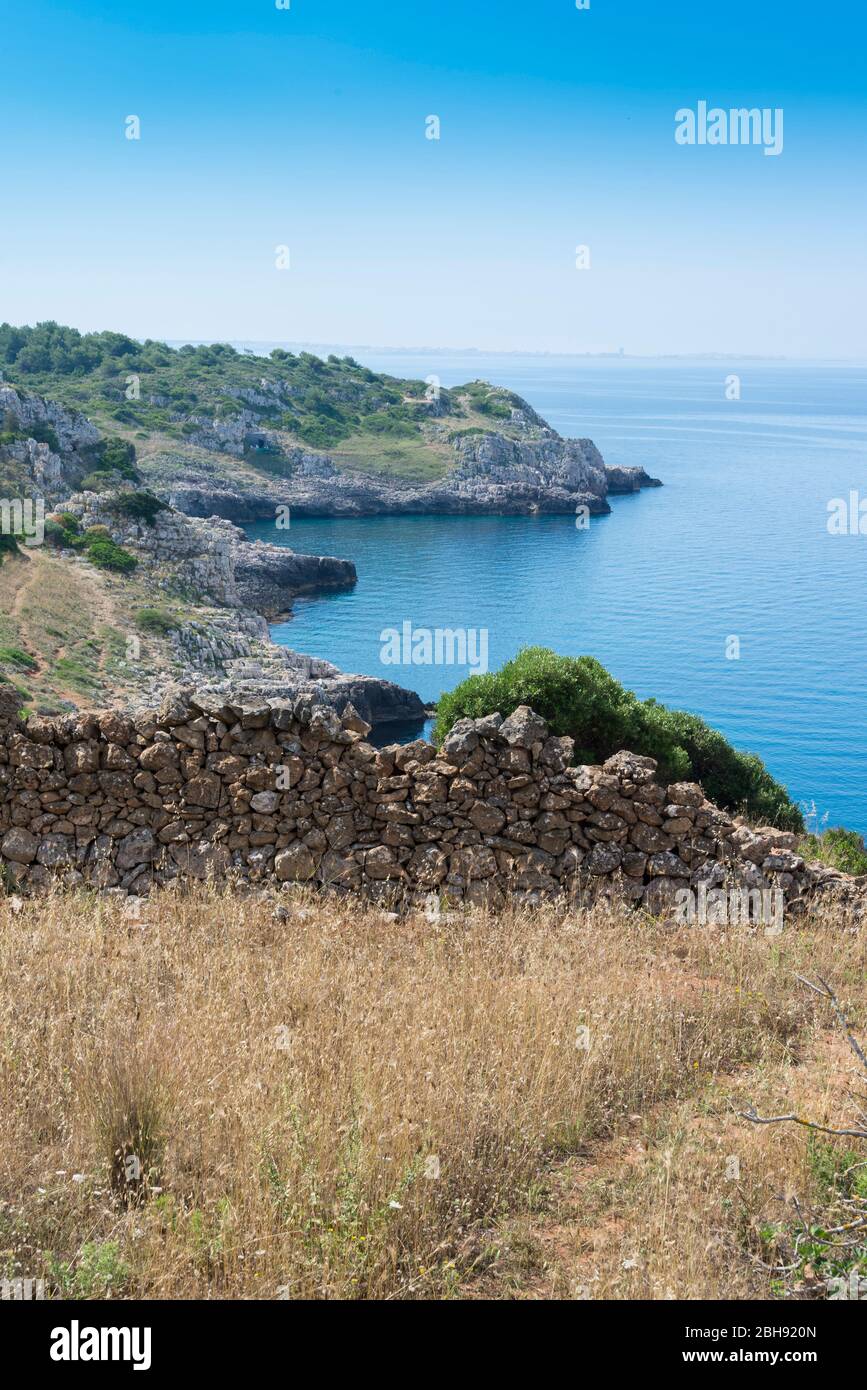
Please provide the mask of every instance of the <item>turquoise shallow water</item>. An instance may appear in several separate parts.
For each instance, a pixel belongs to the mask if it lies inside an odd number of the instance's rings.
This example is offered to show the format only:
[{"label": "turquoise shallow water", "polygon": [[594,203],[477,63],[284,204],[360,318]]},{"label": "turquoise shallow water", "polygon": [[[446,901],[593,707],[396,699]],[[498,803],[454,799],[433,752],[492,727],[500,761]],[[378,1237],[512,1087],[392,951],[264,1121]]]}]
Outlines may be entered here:
[{"label": "turquoise shallow water", "polygon": [[[387,518],[297,521],[287,533],[263,523],[250,532],[300,550],[349,557],[356,563],[360,581],[353,592],[298,602],[293,619],[273,629],[275,640],[334,661],[344,669],[385,675],[433,700],[467,673],[456,666],[382,665],[380,632],[408,621],[415,627],[488,629],[490,667],[495,668],[526,643],[541,643],[567,654],[591,653],[637,694],[700,713],[739,746],[758,752],[791,792],[836,822],[867,832],[867,535],[829,535],[827,503],[856,489],[867,498],[867,367],[829,364],[644,362],[472,355],[440,358],[356,353],[368,365],[400,375],[438,374],[446,386],[482,375],[519,391],[562,433],[592,437],[609,463],[642,464],[666,486],[612,501],[613,513],[578,532],[572,518]],[[723,381],[733,372],[741,377],[741,401],[726,401]],[[740,641],[740,660],[726,660],[726,639],[734,634]]]}]

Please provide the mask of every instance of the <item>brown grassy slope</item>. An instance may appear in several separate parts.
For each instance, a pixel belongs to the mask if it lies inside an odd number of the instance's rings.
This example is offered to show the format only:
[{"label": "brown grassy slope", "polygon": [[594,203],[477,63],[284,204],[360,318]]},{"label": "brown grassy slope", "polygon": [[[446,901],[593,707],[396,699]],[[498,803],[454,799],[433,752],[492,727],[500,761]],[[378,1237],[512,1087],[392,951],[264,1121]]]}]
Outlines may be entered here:
[{"label": "brown grassy slope", "polygon": [[22,549],[20,554],[7,556],[0,568],[0,675],[19,689],[25,709],[51,715],[73,707],[95,707],[117,703],[117,698],[167,667],[171,658],[166,643],[160,638],[140,630],[136,623],[136,612],[155,603],[165,605],[164,595],[143,571],[130,578],[106,573],[81,558],[62,557],[45,546]]},{"label": "brown grassy slope", "polygon": [[[186,897],[165,890],[131,918],[116,900],[65,895],[21,905],[0,897],[0,1250],[8,1273],[47,1278],[54,1288],[77,1297],[565,1297],[768,1296],[770,1277],[756,1260],[759,1225],[780,1213],[774,1195],[786,1186],[809,1195],[803,1132],[756,1130],[735,1117],[742,1100],[778,1107],[794,1088],[807,1086],[812,1107],[824,1105],[828,1019],[791,979],[794,968],[827,972],[863,1022],[864,937],[832,923],[789,928],[782,938],[667,928],[648,919],[519,910],[434,925],[421,916],[400,921],[345,901],[265,896],[260,901],[201,889]],[[157,1190],[129,1210],[112,1190],[111,1171],[134,1149]],[[741,1181],[725,1181],[724,1160],[741,1155]]]}]

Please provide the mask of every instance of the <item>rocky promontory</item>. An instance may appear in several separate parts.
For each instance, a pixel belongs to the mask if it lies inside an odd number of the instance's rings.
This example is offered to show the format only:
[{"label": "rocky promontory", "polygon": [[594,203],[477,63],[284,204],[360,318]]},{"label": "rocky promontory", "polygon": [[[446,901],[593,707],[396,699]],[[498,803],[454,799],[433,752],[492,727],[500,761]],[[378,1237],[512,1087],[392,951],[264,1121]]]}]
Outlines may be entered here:
[{"label": "rocky promontory", "polygon": [[320,593],[352,587],[357,581],[356,567],[352,562],[334,557],[297,553],[285,547],[259,541],[248,541],[243,533],[234,528],[237,538],[233,553],[235,578],[239,593],[245,605],[268,617],[279,617],[288,611],[295,596]]},{"label": "rocky promontory", "polygon": [[63,512],[76,518],[84,532],[96,526],[104,526],[115,543],[133,549],[140,563],[152,569],[169,565],[177,582],[192,589],[198,596],[229,607],[248,608],[267,617],[288,613],[295,595],[350,588],[358,581],[354,563],[336,557],[300,554],[280,545],[248,541],[243,529],[220,517],[192,518],[165,506],[142,518],[123,510],[131,493],[124,489],[99,493],[74,494],[63,503]]},{"label": "rocky promontory", "polygon": [[[641,467],[608,467],[590,438],[564,438],[515,392],[477,380],[452,388],[375,373],[353,359],[273,350],[267,359],[221,344],[176,349],[111,333],[84,335],[51,323],[0,332],[0,363],[46,394],[0,385],[0,480],[7,495],[44,501],[54,510],[47,537],[60,562],[82,567],[118,600],[121,621],[137,628],[123,645],[136,649],[139,622],[147,636],[148,662],[113,658],[138,699],[151,699],[168,677],[208,682],[220,696],[236,688],[254,700],[315,695],[339,712],[351,703],[370,723],[425,718],[418,695],[377,677],[344,674],[328,662],[277,647],[270,641],[267,620],[289,613],[295,596],[351,587],[357,578],[350,559],[299,554],[285,546],[249,540],[237,523],[272,521],[277,528],[291,517],[361,517],[390,514],[535,516],[541,514],[600,516],[611,511],[608,496],[661,485]],[[113,678],[104,652],[98,662],[104,689]],[[25,649],[24,660],[37,670],[40,661]],[[94,420],[77,410],[84,403]]]},{"label": "rocky promontory", "polygon": [[191,516],[221,516],[240,523],[273,518],[280,506],[288,506],[295,517],[358,517],[380,515],[502,515],[573,514],[583,506],[591,516],[611,513],[608,496],[662,485],[642,468],[608,467],[590,439],[564,439],[547,426],[533,424],[530,437],[512,437],[497,430],[461,435],[451,441],[451,461],[443,476],[429,482],[417,482],[382,473],[340,468],[334,456],[293,449],[286,452],[287,476],[279,480],[250,476],[249,471],[177,454],[147,458],[142,466],[155,492],[176,508]]}]

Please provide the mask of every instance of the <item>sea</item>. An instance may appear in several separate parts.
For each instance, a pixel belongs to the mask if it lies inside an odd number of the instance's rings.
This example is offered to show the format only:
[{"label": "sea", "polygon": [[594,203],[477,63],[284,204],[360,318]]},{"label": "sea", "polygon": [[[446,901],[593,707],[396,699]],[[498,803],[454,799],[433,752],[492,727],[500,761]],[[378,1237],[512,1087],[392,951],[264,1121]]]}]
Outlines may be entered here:
[{"label": "sea", "polygon": [[[482,377],[518,392],[564,436],[590,437],[610,464],[641,465],[664,486],[610,499],[612,511],[582,527],[573,516],[481,517],[432,516],[294,520],[287,531],[260,522],[249,533],[306,552],[348,557],[357,565],[358,584],[352,591],[296,601],[291,619],[273,626],[275,641],[332,661],[346,671],[375,674],[408,686],[430,702],[484,665],[494,670],[525,645],[542,645],[568,655],[591,654],[636,695],[699,714],[740,748],[755,752],[804,807],[811,825],[867,826],[867,364],[743,359],[651,359],[468,353],[354,351],[352,355],[373,369],[411,378],[437,377],[445,387]],[[448,661],[462,653],[444,637],[438,663],[411,659],[425,654],[425,640],[394,641],[427,629],[436,658],[435,632],[465,630],[470,644],[465,665]],[[380,740],[418,736],[417,726],[376,730]]]}]

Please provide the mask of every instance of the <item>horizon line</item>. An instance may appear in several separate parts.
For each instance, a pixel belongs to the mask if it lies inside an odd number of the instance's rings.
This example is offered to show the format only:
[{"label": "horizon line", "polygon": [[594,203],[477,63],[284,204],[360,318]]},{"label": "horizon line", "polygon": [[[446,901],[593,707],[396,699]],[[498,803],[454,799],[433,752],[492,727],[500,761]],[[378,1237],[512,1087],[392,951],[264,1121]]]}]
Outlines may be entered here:
[{"label": "horizon line", "polygon": [[859,366],[867,361],[863,356],[824,357],[709,350],[691,353],[632,353],[621,350],[561,351],[550,349],[517,349],[441,346],[383,345],[367,343],[348,343],[308,340],[237,338],[218,339],[185,337],[167,338],[161,339],[170,347],[189,345],[205,347],[222,341],[235,348],[281,348],[285,350],[300,349],[306,351],[338,349],[346,353],[372,352],[390,355],[420,355],[485,356],[630,360],[675,361],[719,360],[778,362],[850,363]]}]

